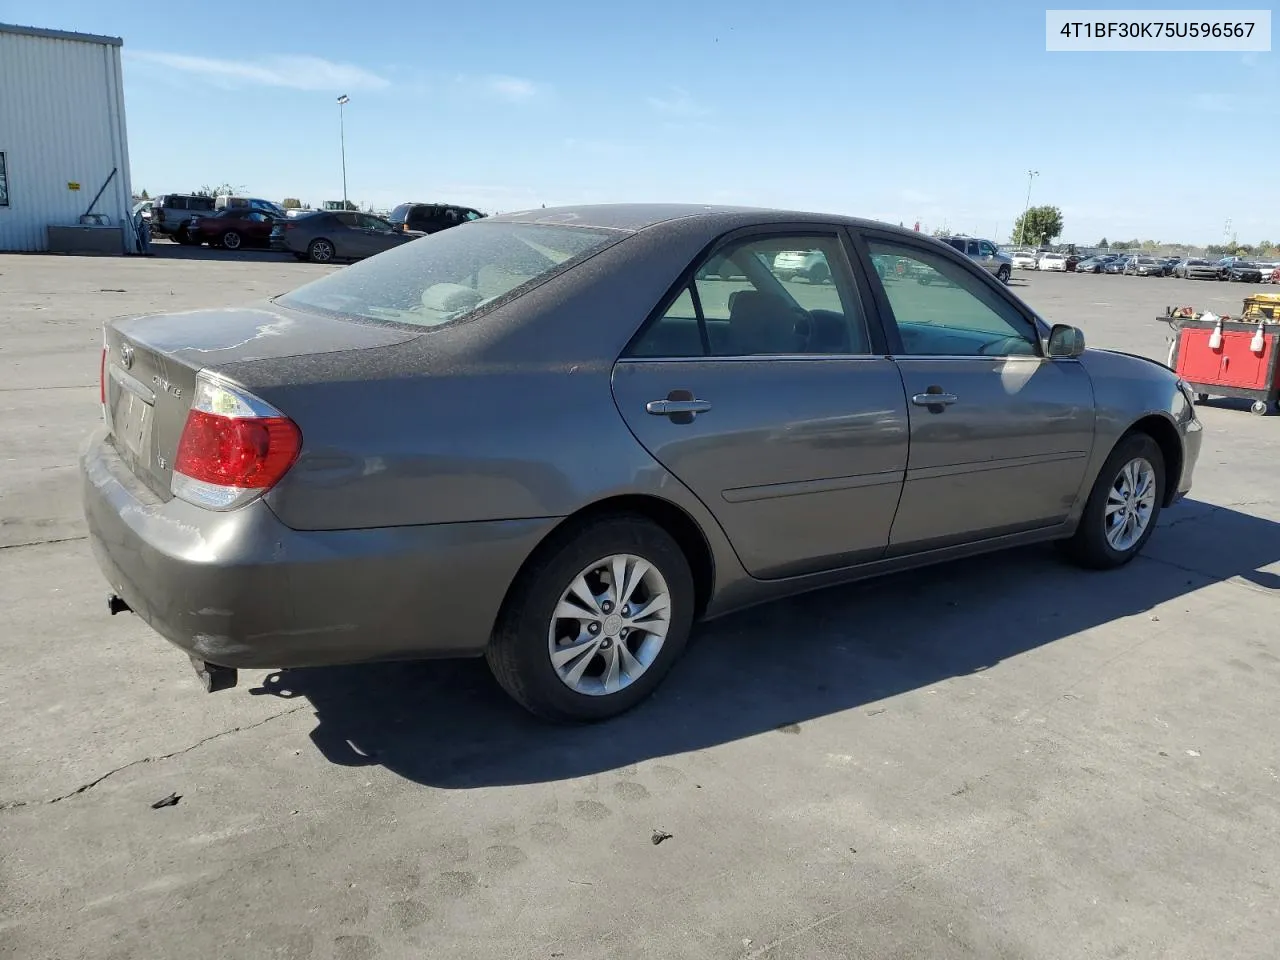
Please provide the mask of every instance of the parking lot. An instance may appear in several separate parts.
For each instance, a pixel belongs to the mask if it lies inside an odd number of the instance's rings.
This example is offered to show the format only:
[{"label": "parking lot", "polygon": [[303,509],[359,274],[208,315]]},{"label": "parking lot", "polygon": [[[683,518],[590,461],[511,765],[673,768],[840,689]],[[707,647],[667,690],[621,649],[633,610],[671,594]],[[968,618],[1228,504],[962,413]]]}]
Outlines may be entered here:
[{"label": "parking lot", "polygon": [[[507,700],[478,661],[242,674],[236,691],[206,696],[184,657],[131,616],[108,617],[105,585],[85,545],[75,460],[80,441],[97,421],[101,321],[122,313],[226,305],[282,292],[332,269],[269,254],[192,251],[161,242],[153,259],[0,256],[0,901],[0,956],[19,958],[580,958],[874,958],[1273,957],[1280,932],[1280,632],[1280,418],[1251,416],[1246,402],[1211,401],[1199,409],[1207,431],[1191,499],[1166,512],[1144,556],[1115,573],[1088,573],[1062,563],[1051,548],[1032,548],[784,601],[699,627],[688,656],[651,701],[618,720],[591,728],[549,728]],[[1234,314],[1254,285],[1017,271],[1013,287],[1050,320],[1079,324],[1092,344],[1165,359],[1168,329],[1154,318],[1179,303]]]}]

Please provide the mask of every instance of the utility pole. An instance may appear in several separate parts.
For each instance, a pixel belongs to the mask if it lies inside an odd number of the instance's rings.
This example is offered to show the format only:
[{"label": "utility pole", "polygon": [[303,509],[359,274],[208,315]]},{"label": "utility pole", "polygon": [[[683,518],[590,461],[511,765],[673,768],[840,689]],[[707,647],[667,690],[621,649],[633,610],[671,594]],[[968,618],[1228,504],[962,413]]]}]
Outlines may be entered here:
[{"label": "utility pole", "polygon": [[342,167],[343,189],[343,211],[348,210],[347,178],[345,164],[345,139],[344,116],[344,108],[350,99],[348,95],[344,94],[337,97],[337,102],[339,106],[340,118],[340,143]]},{"label": "utility pole", "polygon": [[1026,223],[1025,222],[1026,216],[1029,211],[1029,205],[1033,179],[1038,175],[1038,171],[1032,170],[1028,170],[1028,187],[1024,209],[1024,213],[1019,225],[1018,239],[1017,244],[1020,248],[1022,246]]}]

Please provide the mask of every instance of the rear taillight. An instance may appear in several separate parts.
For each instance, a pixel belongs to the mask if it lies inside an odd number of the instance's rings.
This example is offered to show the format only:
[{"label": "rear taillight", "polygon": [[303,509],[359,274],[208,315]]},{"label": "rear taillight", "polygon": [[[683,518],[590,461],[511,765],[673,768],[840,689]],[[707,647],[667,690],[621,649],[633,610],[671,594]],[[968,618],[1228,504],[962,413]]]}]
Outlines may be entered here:
[{"label": "rear taillight", "polygon": [[100,361],[100,404],[105,408],[107,399],[106,375],[108,352],[108,347],[104,344],[101,352]]},{"label": "rear taillight", "polygon": [[230,510],[264,494],[283,477],[299,456],[302,439],[298,425],[261,400],[237,388],[201,375],[175,455],[171,485],[174,495],[193,504],[213,510]]}]

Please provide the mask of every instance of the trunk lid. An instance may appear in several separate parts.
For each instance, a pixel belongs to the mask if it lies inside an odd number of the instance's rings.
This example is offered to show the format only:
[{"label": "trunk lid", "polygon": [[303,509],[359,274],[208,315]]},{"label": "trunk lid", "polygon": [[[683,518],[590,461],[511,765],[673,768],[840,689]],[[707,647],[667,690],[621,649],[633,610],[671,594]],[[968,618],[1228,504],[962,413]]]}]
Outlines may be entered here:
[{"label": "trunk lid", "polygon": [[266,305],[261,307],[199,311],[124,318],[109,322],[104,327],[105,418],[115,446],[130,470],[160,498],[169,500],[173,463],[200,370],[215,371],[228,364],[394,345],[418,337],[416,332],[303,314]]}]

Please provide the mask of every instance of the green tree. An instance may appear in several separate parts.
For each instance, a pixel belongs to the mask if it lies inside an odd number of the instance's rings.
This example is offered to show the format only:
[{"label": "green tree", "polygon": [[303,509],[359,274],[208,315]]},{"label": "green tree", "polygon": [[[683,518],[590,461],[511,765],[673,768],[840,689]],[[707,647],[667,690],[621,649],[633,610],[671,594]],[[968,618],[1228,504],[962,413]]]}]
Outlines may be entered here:
[{"label": "green tree", "polygon": [[151,200],[151,198],[146,189],[143,189],[139,195],[139,199],[143,201]]},{"label": "green tree", "polygon": [[1098,242],[1097,246],[1101,248],[1109,248],[1110,244],[1105,236]]},{"label": "green tree", "polygon": [[1060,209],[1054,206],[1043,205],[1030,208],[1014,222],[1012,236],[1013,242],[1033,246],[1040,246],[1060,236],[1063,230],[1063,217]]},{"label": "green tree", "polygon": [[199,190],[194,191],[194,195],[198,196],[215,197],[225,195],[235,196],[239,194],[245,189],[243,185],[239,186],[235,186],[229,183],[223,182],[223,183],[211,186],[212,185],[202,185]]},{"label": "green tree", "polygon": [[284,198],[281,205],[285,209],[301,209],[303,205],[300,200],[296,198],[288,197],[289,198]]}]

